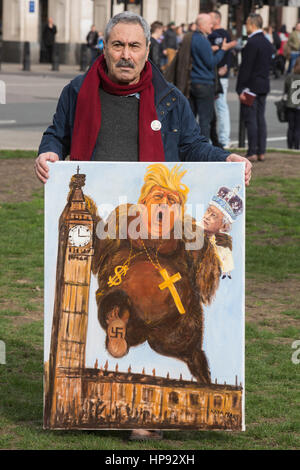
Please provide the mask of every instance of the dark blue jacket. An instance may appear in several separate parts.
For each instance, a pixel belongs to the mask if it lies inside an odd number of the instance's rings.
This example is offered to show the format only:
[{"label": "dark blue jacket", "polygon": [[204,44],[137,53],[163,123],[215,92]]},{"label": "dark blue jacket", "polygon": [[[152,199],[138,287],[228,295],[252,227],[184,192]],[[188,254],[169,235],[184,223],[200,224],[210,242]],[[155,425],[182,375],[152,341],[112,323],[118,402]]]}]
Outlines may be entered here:
[{"label": "dark blue jacket", "polygon": [[[225,161],[229,153],[219,148],[214,147],[208,143],[205,137],[200,135],[200,129],[191,110],[189,102],[179,90],[173,85],[167,82],[157,68],[152,64],[153,72],[153,84],[155,92],[155,104],[158,118],[161,122],[162,126],[161,131],[166,161]],[[43,135],[39,150],[39,154],[47,152],[53,152],[58,154],[60,159],[64,160],[70,152],[71,141],[74,124],[77,96],[84,79],[86,75],[80,75],[71,81],[63,90],[59,99],[56,112],[53,119],[53,124],[47,129]]]},{"label": "dark blue jacket", "polygon": [[267,94],[270,90],[270,85],[269,76],[273,51],[273,47],[269,40],[265,37],[263,33],[259,32],[249,39],[242,51],[242,61],[239,70],[236,88],[237,93],[240,95],[245,88],[249,88],[252,93],[259,94]]},{"label": "dark blue jacket", "polygon": [[222,60],[225,54],[225,51],[221,49],[215,53],[212,52],[211,44],[204,34],[198,31],[193,34],[191,46],[192,64],[191,79],[191,83],[197,83],[208,84],[213,85],[215,81],[215,68],[218,63]]}]

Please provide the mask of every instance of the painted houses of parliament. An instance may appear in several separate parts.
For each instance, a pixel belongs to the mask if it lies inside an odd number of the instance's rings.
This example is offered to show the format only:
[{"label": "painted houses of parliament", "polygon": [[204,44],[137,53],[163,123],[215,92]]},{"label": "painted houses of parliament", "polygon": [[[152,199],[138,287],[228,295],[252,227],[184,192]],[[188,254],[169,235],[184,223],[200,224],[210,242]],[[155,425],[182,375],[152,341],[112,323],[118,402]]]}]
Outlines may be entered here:
[{"label": "painted houses of parliament", "polygon": [[59,52],[59,63],[64,64],[80,64],[80,49],[82,44],[86,43],[86,37],[93,23],[98,31],[103,31],[110,17],[124,10],[130,10],[142,15],[150,24],[156,20],[162,21],[166,26],[170,21],[174,21],[176,25],[193,23],[199,12],[206,12],[218,8],[222,15],[222,27],[229,28],[233,37],[242,37],[242,26],[248,14],[252,11],[257,11],[263,16],[264,25],[273,24],[278,31],[282,24],[286,25],[287,31],[291,32],[300,16],[300,0],[220,0],[76,0],[0,0],[0,44],[2,61],[18,63],[22,62],[25,41],[30,43],[32,65],[43,60],[41,55],[43,29],[47,23],[47,19],[51,17],[57,28],[56,41]]},{"label": "painted houses of parliament", "polygon": [[[181,374],[179,378],[159,377],[153,368],[151,375],[146,374],[145,369],[138,373],[129,367],[127,371],[121,371],[117,365],[115,369],[110,371],[108,361],[101,365],[96,361],[93,368],[85,368],[85,359],[92,258],[94,254],[93,242],[95,230],[93,219],[82,189],[85,184],[85,175],[80,173],[78,168],[77,173],[71,178],[68,200],[59,220],[59,239],[56,276],[56,285],[49,360],[45,362],[44,393],[44,427],[55,429],[88,429],[111,428],[118,429],[135,427],[169,429],[222,429],[241,430],[243,426],[243,389],[237,378],[234,385],[211,383],[205,385],[183,379]],[[84,243],[76,242],[76,233],[79,229],[84,236]]]}]

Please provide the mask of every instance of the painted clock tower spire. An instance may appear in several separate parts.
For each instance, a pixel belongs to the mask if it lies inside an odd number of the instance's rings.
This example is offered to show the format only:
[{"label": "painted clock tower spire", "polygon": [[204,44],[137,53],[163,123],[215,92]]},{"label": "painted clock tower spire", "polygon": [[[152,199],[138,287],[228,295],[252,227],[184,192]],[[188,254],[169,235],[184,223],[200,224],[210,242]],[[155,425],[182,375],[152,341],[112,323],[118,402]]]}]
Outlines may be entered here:
[{"label": "painted clock tower spire", "polygon": [[[85,175],[79,173],[79,165],[76,174],[72,176],[70,183],[70,190],[67,203],[59,221],[59,237],[56,282],[56,289],[49,363],[49,384],[48,399],[45,403],[45,417],[50,416],[50,423],[45,422],[46,426],[50,425],[55,427],[56,416],[63,414],[67,415],[71,411],[70,407],[80,408],[81,394],[81,375],[85,365],[85,353],[88,317],[88,308],[92,258],[94,253],[93,242],[94,225],[92,216],[87,206],[82,189],[85,184]],[[72,376],[72,387],[68,382]],[[78,380],[73,381],[77,376]]]}]

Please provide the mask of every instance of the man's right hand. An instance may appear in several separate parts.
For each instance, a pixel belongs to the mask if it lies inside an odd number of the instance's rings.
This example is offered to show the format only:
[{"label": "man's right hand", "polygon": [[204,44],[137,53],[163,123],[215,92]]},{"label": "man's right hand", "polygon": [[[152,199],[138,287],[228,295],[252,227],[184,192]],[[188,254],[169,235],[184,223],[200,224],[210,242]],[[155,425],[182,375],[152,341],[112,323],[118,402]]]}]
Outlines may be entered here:
[{"label": "man's right hand", "polygon": [[224,38],[221,49],[225,51],[227,51],[235,47],[236,47],[237,43],[237,41],[235,40],[229,42],[228,43],[226,38]]},{"label": "man's right hand", "polygon": [[36,175],[41,182],[45,184],[47,181],[49,177],[49,168],[47,162],[47,161],[54,162],[58,161],[59,160],[59,156],[55,153],[51,152],[46,152],[48,153],[43,153],[38,156],[35,162],[35,171]]}]

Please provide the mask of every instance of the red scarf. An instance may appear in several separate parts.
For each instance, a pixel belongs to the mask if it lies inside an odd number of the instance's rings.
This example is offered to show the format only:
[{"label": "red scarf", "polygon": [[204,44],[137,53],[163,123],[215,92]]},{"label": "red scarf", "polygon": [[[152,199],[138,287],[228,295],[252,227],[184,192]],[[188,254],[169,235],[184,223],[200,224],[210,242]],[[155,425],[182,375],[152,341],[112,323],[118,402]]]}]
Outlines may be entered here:
[{"label": "red scarf", "polygon": [[156,127],[152,123],[157,120],[157,115],[154,102],[154,88],[152,82],[152,69],[151,64],[147,62],[142,72],[138,83],[131,85],[120,85],[110,80],[107,75],[106,70],[106,64],[103,54],[96,61],[90,69],[81,87],[78,95],[76,107],[74,128],[72,138],[70,160],[90,161],[95,147],[101,124],[101,105],[99,93],[99,88],[101,85],[105,92],[116,95],[125,96],[136,93],[140,93],[139,116],[139,161],[165,161],[164,149],[160,130],[153,130],[151,126]]}]

